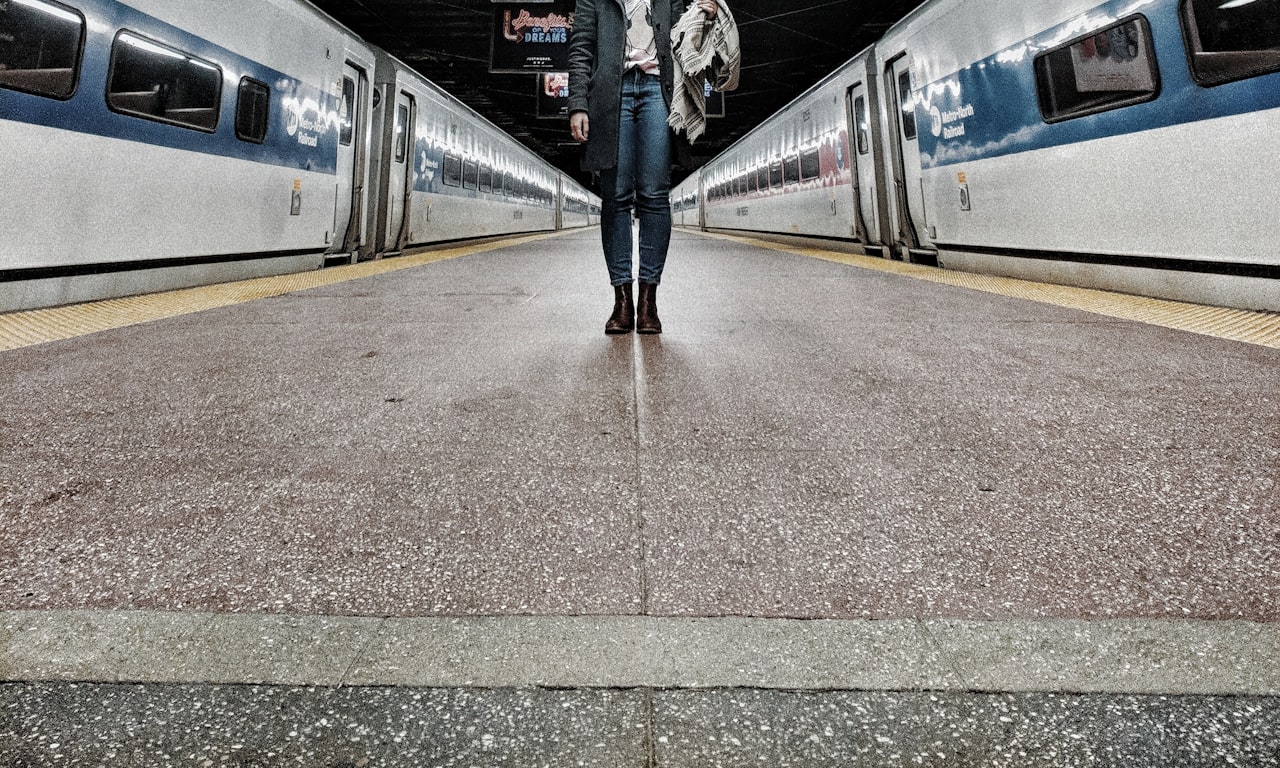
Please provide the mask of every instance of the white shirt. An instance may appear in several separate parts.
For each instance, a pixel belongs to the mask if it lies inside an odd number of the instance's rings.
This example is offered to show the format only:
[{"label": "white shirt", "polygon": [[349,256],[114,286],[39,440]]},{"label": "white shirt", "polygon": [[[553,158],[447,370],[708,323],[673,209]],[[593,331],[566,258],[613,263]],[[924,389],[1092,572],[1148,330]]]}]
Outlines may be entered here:
[{"label": "white shirt", "polygon": [[627,57],[625,69],[638,68],[647,74],[657,74],[661,68],[657,56],[657,45],[652,24],[651,0],[624,0],[624,19],[627,24]]}]

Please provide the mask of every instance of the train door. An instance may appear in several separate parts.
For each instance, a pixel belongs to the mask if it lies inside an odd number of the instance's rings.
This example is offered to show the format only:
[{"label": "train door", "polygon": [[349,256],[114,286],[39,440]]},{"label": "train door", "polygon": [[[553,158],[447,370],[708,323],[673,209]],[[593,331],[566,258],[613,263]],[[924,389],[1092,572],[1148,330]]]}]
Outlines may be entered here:
[{"label": "train door", "polygon": [[877,192],[875,164],[872,153],[872,139],[870,123],[870,107],[869,91],[866,82],[859,82],[848,89],[846,101],[848,132],[852,139],[853,177],[853,187],[855,218],[853,235],[863,244],[873,244],[879,242],[880,238],[876,196]]},{"label": "train door", "polygon": [[918,248],[922,244],[915,224],[925,222],[925,216],[922,180],[919,173],[920,159],[915,92],[911,71],[911,58],[904,55],[889,62],[886,68],[886,86],[885,90],[890,118],[890,125],[893,136],[889,143],[894,148],[892,168],[897,215],[892,220],[898,230],[885,240],[895,240],[906,249]]},{"label": "train door", "polygon": [[409,232],[409,215],[413,185],[413,175],[411,168],[414,152],[417,109],[415,96],[401,90],[396,96],[393,108],[392,148],[387,186],[388,202],[387,220],[385,236],[388,250],[397,253],[407,244]]},{"label": "train door", "polygon": [[555,202],[554,229],[559,230],[564,229],[564,176],[561,174],[556,177],[554,186]]},{"label": "train door", "polygon": [[367,160],[364,137],[367,121],[365,117],[368,85],[367,75],[348,61],[344,66],[340,89],[338,112],[339,141],[335,190],[334,233],[332,251],[338,253],[354,253],[363,240],[362,228]]}]

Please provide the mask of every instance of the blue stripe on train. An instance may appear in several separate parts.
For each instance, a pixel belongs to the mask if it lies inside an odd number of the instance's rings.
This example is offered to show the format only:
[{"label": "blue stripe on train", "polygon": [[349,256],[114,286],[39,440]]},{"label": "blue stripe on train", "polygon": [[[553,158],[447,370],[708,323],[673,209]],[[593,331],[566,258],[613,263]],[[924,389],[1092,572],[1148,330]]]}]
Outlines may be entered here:
[{"label": "blue stripe on train", "polygon": [[933,168],[1280,107],[1280,72],[1208,88],[1196,84],[1191,75],[1176,4],[1169,0],[1112,0],[1087,15],[1099,21],[1091,29],[1140,13],[1150,22],[1160,79],[1158,97],[1152,101],[1051,124],[1043,121],[1037,96],[1034,60],[1039,53],[1057,47],[1083,33],[1078,20],[1058,26],[916,91],[916,112],[922,168]]},{"label": "blue stripe on train", "polygon": [[[89,25],[79,82],[75,94],[66,102],[0,88],[0,118],[84,133],[334,175],[337,170],[338,136],[337,119],[339,99],[316,86],[278,72],[114,0],[80,0],[74,5],[86,15]],[[112,43],[119,29],[132,31],[219,66],[224,74],[217,132],[213,134],[112,112],[107,106],[105,97]],[[270,85],[269,126],[265,142],[261,145],[239,140],[235,135],[236,102],[241,77],[250,77]]]}]

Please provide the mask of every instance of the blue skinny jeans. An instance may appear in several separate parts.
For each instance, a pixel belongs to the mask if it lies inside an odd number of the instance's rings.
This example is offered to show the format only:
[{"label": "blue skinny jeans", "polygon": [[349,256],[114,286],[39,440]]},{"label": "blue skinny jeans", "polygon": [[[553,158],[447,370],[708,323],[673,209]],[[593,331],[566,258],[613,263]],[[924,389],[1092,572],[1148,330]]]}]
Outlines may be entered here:
[{"label": "blue skinny jeans", "polygon": [[671,134],[667,123],[668,113],[659,78],[633,69],[623,76],[618,166],[601,172],[602,202],[601,232],[605,257],[612,286],[624,285],[632,281],[632,217],[634,209],[639,221],[639,280],[649,283],[660,283],[667,256],[672,227],[672,216],[669,197],[670,183]]}]

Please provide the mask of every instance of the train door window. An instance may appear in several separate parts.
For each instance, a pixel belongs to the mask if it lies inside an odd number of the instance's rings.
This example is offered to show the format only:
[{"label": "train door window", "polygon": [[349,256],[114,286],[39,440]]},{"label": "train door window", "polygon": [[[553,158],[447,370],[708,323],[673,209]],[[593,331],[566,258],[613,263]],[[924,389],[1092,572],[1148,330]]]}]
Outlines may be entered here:
[{"label": "train door window", "polygon": [[856,125],[856,132],[857,150],[859,155],[866,155],[870,153],[869,121],[866,97],[860,96],[855,99],[854,110]]},{"label": "train door window", "polygon": [[342,90],[339,103],[339,141],[342,146],[350,146],[354,139],[354,129],[356,84],[352,78],[343,77]]},{"label": "train door window", "polygon": [[462,159],[449,153],[445,153],[443,157],[443,167],[442,180],[445,185],[457,187],[462,185]]},{"label": "train door window", "polygon": [[1184,0],[1182,4],[1182,20],[1195,80],[1203,85],[1211,86],[1280,70],[1280,0]]},{"label": "train door window", "polygon": [[490,166],[485,165],[481,165],[479,172],[479,190],[482,192],[491,193],[493,190],[493,172]]},{"label": "train door window", "polygon": [[405,162],[407,155],[409,114],[409,106],[405,104],[397,105],[394,127],[395,139],[395,149],[394,158],[397,163]]},{"label": "train door window", "polygon": [[901,115],[901,126],[904,138],[910,140],[917,138],[917,131],[915,111],[915,101],[911,85],[910,70],[902,71],[898,78],[899,100]]},{"label": "train door window", "polygon": [[1035,60],[1036,81],[1042,115],[1047,123],[1066,120],[1155,99],[1159,89],[1159,81],[1149,24],[1143,16],[1126,19],[1040,55]]},{"label": "train door window", "polygon": [[802,180],[811,180],[819,178],[820,174],[820,161],[818,148],[814,147],[801,153],[800,160],[800,172]]},{"label": "train door window", "polygon": [[776,188],[782,187],[784,183],[784,177],[783,162],[780,160],[775,160],[769,167],[769,182],[771,187]]},{"label": "train door window", "polygon": [[42,0],[0,1],[0,87],[66,100],[75,92],[85,36],[85,18],[77,12],[63,5]]},{"label": "train door window", "polygon": [[790,156],[784,159],[784,178],[785,184],[790,185],[798,183],[800,179],[800,161],[798,156]]},{"label": "train door window", "polygon": [[182,51],[127,31],[121,31],[113,43],[106,104],[114,111],[212,133],[218,122],[222,80],[222,71],[213,64],[193,57]]},{"label": "train door window", "polygon": [[270,89],[266,84],[246,77],[241,80],[238,93],[235,126],[236,135],[240,140],[260,144],[265,141],[269,123],[269,115]]}]

